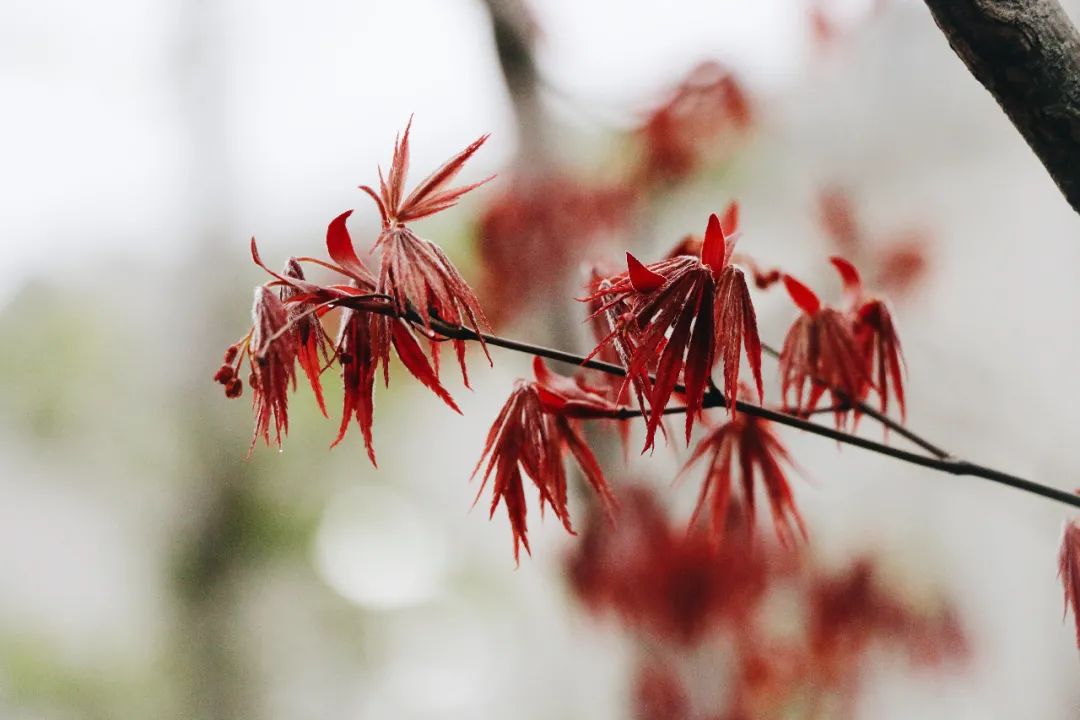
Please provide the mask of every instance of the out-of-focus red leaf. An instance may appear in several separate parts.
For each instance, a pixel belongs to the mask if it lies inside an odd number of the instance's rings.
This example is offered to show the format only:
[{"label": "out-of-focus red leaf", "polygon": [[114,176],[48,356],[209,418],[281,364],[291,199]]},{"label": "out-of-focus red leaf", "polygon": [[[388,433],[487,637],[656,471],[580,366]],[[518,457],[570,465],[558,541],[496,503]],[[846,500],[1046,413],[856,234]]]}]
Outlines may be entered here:
[{"label": "out-of-focus red leaf", "polygon": [[1065,602],[1065,612],[1072,610],[1076,626],[1077,643],[1080,648],[1080,524],[1075,520],[1070,520],[1065,526],[1058,562],[1059,566],[1059,577],[1063,585]]}]

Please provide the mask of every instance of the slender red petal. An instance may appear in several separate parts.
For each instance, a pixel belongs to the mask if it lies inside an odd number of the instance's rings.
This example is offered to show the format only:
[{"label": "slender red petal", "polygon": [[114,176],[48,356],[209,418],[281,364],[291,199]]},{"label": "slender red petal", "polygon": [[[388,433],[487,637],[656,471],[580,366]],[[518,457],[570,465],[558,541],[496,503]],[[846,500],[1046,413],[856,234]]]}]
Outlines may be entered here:
[{"label": "slender red petal", "polygon": [[395,143],[394,153],[389,174],[388,185],[384,198],[388,211],[395,214],[400,208],[409,165],[409,138],[413,118],[411,115],[403,134]]},{"label": "slender red petal", "polygon": [[1077,643],[1080,648],[1080,524],[1075,520],[1071,520],[1065,525],[1059,557],[1059,577],[1064,588],[1065,606],[1065,612],[1072,610],[1076,626]]},{"label": "slender red petal", "polygon": [[[724,396],[733,401],[736,397],[742,352],[745,347],[758,392],[759,402],[762,398],[763,388],[760,369],[761,349],[754,311],[745,278],[741,270],[729,265],[719,277],[716,287],[715,321],[716,327],[716,355],[724,361]],[[734,412],[735,404],[731,402],[728,407],[730,412]]]},{"label": "slender red petal", "polygon": [[805,285],[788,274],[784,274],[783,279],[784,285],[795,304],[807,314],[812,315],[820,309],[821,305],[820,301],[816,294]]},{"label": "slender red petal", "polygon": [[344,387],[342,418],[337,436],[331,445],[333,447],[340,443],[346,434],[350,420],[355,418],[360,428],[367,453],[372,465],[376,466],[372,435],[374,383],[379,360],[372,347],[372,319],[368,314],[347,309],[343,314],[338,343],[338,354]]},{"label": "slender red petal", "polygon": [[[442,190],[461,170],[466,162],[479,150],[490,136],[485,134],[477,139],[463,150],[451,158],[422,181],[416,187],[398,206],[399,218],[404,221],[431,214],[454,204],[464,193],[489,181],[489,178],[466,187],[449,190]],[[435,206],[438,210],[431,210]]]},{"label": "slender red petal", "polygon": [[689,445],[693,424],[701,415],[701,407],[704,394],[715,359],[714,344],[715,340],[713,304],[715,298],[710,294],[704,294],[698,299],[703,306],[698,309],[695,325],[687,348],[684,372],[687,410],[685,421],[686,441]]},{"label": "slender red petal", "polygon": [[349,210],[334,218],[327,227],[326,243],[328,254],[342,269],[359,282],[373,285],[373,277],[368,269],[356,254],[346,223],[353,211]]},{"label": "slender red petal", "polygon": [[725,266],[725,257],[727,253],[727,244],[725,234],[718,216],[714,213],[710,215],[705,233],[701,251],[701,261],[710,268],[714,276],[718,275]]},{"label": "slender red petal", "polygon": [[845,290],[853,300],[859,298],[862,292],[862,284],[860,275],[854,265],[842,257],[836,256],[828,258],[840,275],[844,285]]},{"label": "slender red petal", "polygon": [[436,374],[430,365],[420,346],[414,338],[407,325],[399,322],[392,322],[391,327],[393,343],[396,353],[408,371],[423,384],[431,390],[453,410],[460,415],[461,411],[450,395],[440,383]]}]

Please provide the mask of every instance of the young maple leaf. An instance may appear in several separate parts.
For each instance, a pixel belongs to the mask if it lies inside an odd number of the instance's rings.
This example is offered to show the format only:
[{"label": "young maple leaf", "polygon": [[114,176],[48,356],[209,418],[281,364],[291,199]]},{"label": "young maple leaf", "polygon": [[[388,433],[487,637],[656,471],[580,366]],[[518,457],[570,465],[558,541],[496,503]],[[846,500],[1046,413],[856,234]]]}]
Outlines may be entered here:
[{"label": "young maple leaf", "polygon": [[[279,291],[279,296],[288,309],[289,319],[294,328],[297,358],[298,363],[308,379],[320,410],[325,418],[327,414],[320,378],[322,368],[331,362],[331,342],[316,313],[306,312],[301,304],[288,302],[300,292],[293,287],[284,284]],[[290,258],[282,272],[284,276],[300,280],[306,279],[303,270],[297,258]]]},{"label": "young maple leaf", "polygon": [[[414,311],[428,330],[432,316],[451,324],[467,327],[478,333],[489,326],[475,294],[439,246],[414,234],[406,223],[429,216],[453,206],[466,193],[491,179],[456,188],[446,188],[471,156],[481,147],[489,136],[482,136],[431,174],[406,196],[405,185],[409,162],[410,120],[404,132],[396,141],[392,162],[387,178],[379,170],[379,192],[367,185],[359,187],[375,201],[381,217],[382,229],[374,248],[382,252],[377,291],[390,297],[399,316]],[[376,354],[386,363],[392,341],[391,320],[385,317],[377,322],[374,340]],[[463,376],[468,384],[464,359],[465,342],[458,339],[453,341]]]},{"label": "young maple leaf", "polygon": [[1075,519],[1066,523],[1063,535],[1059,558],[1059,576],[1063,585],[1065,602],[1065,612],[1071,609],[1076,623],[1077,643],[1080,648],[1080,524]]},{"label": "young maple leaf", "polygon": [[877,564],[866,558],[859,558],[839,574],[817,576],[808,589],[808,643],[813,666],[821,683],[830,685],[857,679],[869,653],[876,646],[905,650],[913,664],[935,665],[947,660],[963,660],[967,655],[967,639],[955,611],[948,603],[942,602],[935,608],[918,608],[883,584]]},{"label": "young maple leaf", "polygon": [[[327,227],[326,246],[333,263],[307,258],[291,259],[282,275],[272,271],[263,263],[253,238],[251,248],[253,261],[275,279],[262,288],[280,287],[280,304],[286,318],[269,337],[276,347],[289,348],[308,376],[320,408],[325,412],[319,376],[330,358],[329,341],[318,318],[336,307],[342,308],[341,324],[333,355],[339,362],[344,386],[343,412],[338,434],[331,446],[337,445],[343,438],[353,417],[360,427],[369,459],[375,464],[372,437],[374,379],[380,364],[388,363],[390,346],[410,373],[460,415],[460,410],[443,386],[413,334],[415,328],[403,318],[385,314],[390,308],[386,297],[373,292],[376,281],[356,254],[346,226],[349,210],[335,218]],[[246,338],[229,349],[225,363],[214,378],[226,385],[226,395],[237,396],[241,388],[231,363],[247,355],[258,356],[259,336],[254,327]],[[320,285],[307,281],[299,264],[300,260],[316,262],[348,278],[348,284]],[[378,327],[385,327],[389,337],[386,355],[376,353],[374,337]],[[270,409],[279,407],[283,419],[286,395],[283,385]],[[266,381],[253,372],[252,381],[258,403],[266,396],[254,383]],[[269,417],[256,406],[256,419]]]},{"label": "young maple leaf", "polygon": [[[648,376],[651,363],[655,361],[655,380],[648,398],[646,450],[653,446],[655,434],[681,373],[685,386],[686,404],[686,437],[688,443],[695,419],[699,416],[707,383],[718,360],[722,360],[725,398],[733,399],[736,395],[742,353],[744,348],[754,377],[759,400],[763,397],[760,367],[761,348],[755,314],[743,272],[731,263],[735,237],[726,237],[719,218],[713,213],[709,219],[699,257],[681,255],[646,266],[627,252],[628,273],[613,279],[607,288],[598,290],[591,299],[601,297],[605,308],[624,302],[629,308],[621,328],[633,338],[636,348],[627,369],[630,378]],[[735,413],[735,403],[730,402],[728,412]]]},{"label": "young maple leaf", "polygon": [[813,412],[824,393],[830,391],[836,410],[834,414],[838,429],[844,425],[847,415],[846,408],[853,402],[862,397],[870,381],[866,373],[863,356],[854,338],[851,320],[838,310],[822,305],[816,293],[786,273],[782,279],[789,294],[802,313],[789,330],[780,353],[779,364],[782,397],[786,406],[802,416]]},{"label": "young maple leaf", "polygon": [[643,146],[643,152],[637,174],[640,182],[673,182],[682,180],[697,170],[709,150],[730,150],[749,128],[753,119],[749,99],[743,87],[732,74],[717,64],[709,62],[695,67],[664,104],[652,113],[636,133]]},{"label": "young maple leaf", "polygon": [[344,388],[342,417],[337,437],[332,443],[332,447],[341,442],[347,431],[350,418],[355,418],[360,428],[367,453],[372,465],[376,465],[372,436],[374,383],[379,359],[372,352],[372,326],[375,321],[368,313],[346,309],[342,314],[337,344],[337,351]]},{"label": "young maple leaf", "polygon": [[515,563],[519,558],[520,545],[531,554],[527,536],[526,511],[522,473],[531,479],[539,494],[542,509],[548,504],[569,533],[573,531],[567,506],[567,480],[562,458],[567,450],[573,455],[587,480],[609,512],[614,508],[614,499],[594,455],[572,424],[572,418],[601,417],[612,414],[619,407],[589,389],[550,372],[539,357],[534,360],[535,382],[519,380],[489,431],[482,454],[473,472],[474,478],[488,459],[477,500],[494,473],[493,496],[490,511],[492,517],[500,502],[506,505],[513,533]]},{"label": "young maple leaf", "polygon": [[793,462],[767,420],[741,413],[717,426],[701,439],[680,474],[685,473],[702,458],[709,457],[707,471],[690,524],[695,524],[704,510],[709,509],[713,538],[721,539],[727,525],[736,469],[741,475],[742,495],[747,509],[749,522],[753,524],[755,505],[755,475],[759,477],[766,491],[777,535],[785,545],[793,544],[796,529],[805,540],[806,528],[795,504],[783,465],[793,466]]},{"label": "young maple leaf", "polygon": [[[360,428],[367,453],[372,465],[376,465],[372,434],[374,381],[382,358],[374,352],[373,336],[376,325],[386,319],[383,315],[358,310],[344,309],[337,344],[337,354],[344,386],[343,409],[337,436],[330,447],[334,447],[342,441],[347,431],[350,419],[355,418]],[[450,395],[440,383],[436,374],[413,335],[410,325],[400,318],[391,318],[388,324],[391,335],[391,342],[396,354],[410,374],[435,393],[446,405],[459,414],[460,410]]]},{"label": "young maple leaf", "polygon": [[902,419],[906,419],[906,411],[903,380],[906,369],[899,339],[888,306],[879,298],[866,296],[859,273],[851,263],[840,257],[829,258],[841,276],[851,303],[851,313],[854,338],[862,354],[865,365],[865,376],[875,382],[880,399],[881,413],[887,413],[890,393],[894,396],[899,407]]},{"label": "young maple leaf", "polygon": [[296,351],[295,341],[289,332],[289,312],[278,296],[264,286],[256,288],[252,312],[253,318],[253,330],[250,341],[251,374],[248,382],[253,389],[254,431],[249,455],[259,437],[263,437],[265,444],[270,445],[270,427],[273,422],[276,443],[280,447],[283,434],[288,434],[288,392],[290,385],[295,389],[296,381],[295,369]]},{"label": "young maple leaf", "polygon": [[436,373],[413,334],[411,326],[401,318],[391,318],[368,312],[346,309],[343,313],[337,347],[344,386],[343,411],[338,434],[331,447],[336,446],[345,437],[350,418],[355,418],[360,428],[367,453],[372,465],[376,465],[372,434],[374,381],[380,364],[386,361],[374,351],[375,345],[372,339],[379,325],[384,323],[390,334],[390,341],[398,358],[410,373],[439,397],[446,405],[459,414],[460,410],[450,395],[440,383]]}]

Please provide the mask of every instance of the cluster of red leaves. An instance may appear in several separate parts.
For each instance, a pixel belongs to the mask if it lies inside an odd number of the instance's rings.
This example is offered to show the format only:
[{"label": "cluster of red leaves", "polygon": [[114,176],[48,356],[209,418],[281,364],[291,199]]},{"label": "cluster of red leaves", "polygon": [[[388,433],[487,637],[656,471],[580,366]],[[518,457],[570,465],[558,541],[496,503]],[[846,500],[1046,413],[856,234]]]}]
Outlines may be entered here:
[{"label": "cluster of red leaves", "polygon": [[858,219],[853,200],[848,193],[837,187],[829,187],[821,192],[818,199],[818,217],[824,232],[839,254],[858,260],[860,264],[874,268],[872,276],[874,286],[893,296],[899,297],[915,288],[925,277],[929,264],[930,236],[926,231],[915,227],[902,229],[880,239],[867,233]]},{"label": "cluster of red leaves", "polygon": [[290,336],[294,333],[288,328],[289,313],[279,297],[264,286],[255,289],[255,297],[252,312],[253,320],[252,345],[260,349],[251,363],[251,374],[249,380],[252,390],[255,425],[252,447],[259,436],[269,445],[271,422],[274,427],[275,439],[279,444],[283,433],[288,431],[287,393],[290,385],[294,390],[296,384],[295,365],[298,344]]},{"label": "cluster of red leaves", "polygon": [[[469,159],[487,141],[488,135],[483,135],[427,177],[406,196],[405,185],[409,162],[410,121],[402,136],[396,140],[392,164],[386,180],[379,172],[379,192],[368,186],[359,187],[375,201],[381,217],[382,229],[374,248],[381,251],[381,263],[376,292],[389,296],[398,315],[416,312],[430,330],[430,318],[435,317],[455,325],[466,326],[478,332],[488,324],[475,294],[439,246],[416,235],[406,224],[452,207],[464,194],[492,179],[454,188],[447,188]],[[388,360],[392,336],[392,321],[386,317],[376,320],[375,351],[385,364]],[[453,340],[463,378],[468,386],[464,340]],[[437,364],[437,344],[432,344],[433,358]]]},{"label": "cluster of red leaves", "polygon": [[702,512],[709,512],[713,537],[719,539],[725,534],[737,471],[742,490],[742,501],[746,504],[747,520],[753,526],[756,512],[755,477],[760,478],[767,495],[776,533],[784,545],[793,545],[796,534],[806,538],[806,528],[794,502],[784,465],[793,466],[793,462],[768,421],[740,413],[713,427],[699,442],[683,469],[683,474],[703,458],[708,458],[707,469],[690,525],[695,525]]},{"label": "cluster of red leaves", "polygon": [[618,523],[612,525],[595,513],[589,516],[585,529],[568,562],[568,577],[577,596],[593,611],[614,612],[628,628],[683,645],[693,645],[721,625],[744,622],[761,598],[767,574],[766,560],[759,548],[735,539],[747,537],[748,527],[743,509],[738,503],[731,503],[727,520],[730,542],[716,543],[708,533],[670,524],[656,496],[640,487],[623,486]]},{"label": "cluster of red leaves", "polygon": [[[745,349],[760,401],[763,394],[761,374],[761,349],[755,313],[743,271],[731,263],[737,233],[726,233],[718,216],[713,214],[709,219],[698,255],[677,254],[647,267],[627,252],[627,272],[597,283],[589,300],[600,313],[619,307],[622,312],[615,329],[593,350],[594,355],[611,342],[634,348],[627,367],[629,377],[640,388],[650,388],[641,411],[648,416],[646,450],[652,447],[665,410],[682,377],[687,406],[685,430],[688,443],[694,423],[701,413],[702,402],[713,368],[722,358],[725,398],[736,397],[742,353]],[[655,368],[655,382],[647,377]]]},{"label": "cluster of red leaves", "polygon": [[483,275],[479,293],[496,328],[510,321],[529,308],[548,306],[565,296],[565,279],[599,241],[618,232],[632,213],[634,193],[620,185],[589,184],[562,173],[536,177],[522,176],[514,178],[483,208],[477,227],[477,250],[482,261]]},{"label": "cluster of red leaves", "polygon": [[[375,201],[382,219],[382,230],[372,249],[381,252],[381,265],[377,278],[357,254],[345,223],[352,211],[342,213],[329,224],[325,242],[330,261],[313,258],[290,258],[282,274],[270,270],[263,262],[252,238],[251,249],[254,262],[273,278],[256,290],[253,328],[239,341],[226,350],[224,363],[214,376],[230,398],[240,396],[243,386],[237,374],[244,358],[249,359],[255,418],[254,441],[261,437],[269,445],[271,424],[278,446],[288,429],[287,403],[289,390],[295,388],[297,362],[308,378],[321,411],[326,414],[320,377],[335,359],[339,363],[344,390],[342,417],[335,445],[343,439],[351,419],[357,419],[370,460],[375,462],[372,438],[374,383],[381,365],[386,385],[389,381],[390,348],[410,373],[454,410],[460,412],[439,379],[438,356],[439,337],[431,328],[431,317],[477,330],[487,325],[477,298],[439,246],[418,237],[406,224],[453,206],[461,196],[481,183],[452,188],[447,187],[487,137],[481,137],[422,181],[409,195],[404,194],[409,160],[409,126],[397,141],[387,179],[379,171],[379,191],[361,186]],[[307,281],[300,263],[312,263],[332,270],[344,280],[324,285]],[[329,340],[320,318],[339,307],[342,313],[337,341]],[[457,359],[465,376],[464,343],[456,340]],[[430,340],[431,356],[426,355],[416,335]]]},{"label": "cluster of red leaves", "polygon": [[856,703],[871,661],[885,651],[905,659],[910,667],[918,669],[939,669],[964,663],[970,656],[966,633],[953,606],[942,600],[926,608],[913,604],[884,582],[875,561],[862,557],[836,573],[824,572],[804,560],[791,577],[804,601],[803,633],[799,638],[781,640],[752,632],[736,639],[740,652],[740,663],[734,679],[734,696],[725,718],[779,717],[796,702],[805,707],[807,716],[853,718],[856,714]]},{"label": "cluster of red leaves", "polygon": [[729,148],[741,140],[752,126],[754,114],[747,93],[732,73],[714,62],[706,62],[695,67],[664,103],[652,113],[636,132],[642,148],[636,175],[637,183],[680,182],[696,171],[709,150]]},{"label": "cluster of red leaves", "polygon": [[841,276],[850,304],[849,311],[852,321],[853,335],[865,364],[865,375],[874,385],[879,395],[881,412],[887,412],[890,394],[895,397],[902,418],[906,417],[906,408],[903,384],[904,364],[902,351],[890,311],[884,300],[866,295],[858,271],[851,263],[841,257],[834,257],[830,260]]},{"label": "cluster of red leaves", "polygon": [[866,295],[858,271],[851,263],[839,257],[832,257],[831,262],[841,276],[849,301],[848,309],[842,310],[823,305],[816,293],[788,274],[783,279],[787,291],[802,313],[789,330],[784,342],[779,361],[784,401],[795,412],[806,415],[814,411],[826,391],[832,396],[837,427],[844,426],[853,401],[862,401],[872,390],[878,394],[882,413],[888,410],[890,396],[895,397],[903,418],[906,414],[903,383],[904,367],[901,345],[888,307],[882,299]]},{"label": "cluster of red leaves", "polygon": [[[915,606],[882,581],[874,562],[861,558],[837,573],[821,570],[805,553],[794,554],[755,537],[737,504],[729,513],[729,530],[723,545],[671,524],[652,493],[639,487],[627,487],[621,499],[621,522],[614,527],[593,515],[568,561],[569,580],[576,595],[592,612],[612,614],[642,646],[642,663],[634,691],[636,717],[652,720],[777,717],[802,702],[819,711],[828,710],[824,702],[835,702],[835,716],[850,717],[869,660],[881,649],[899,653],[915,667],[933,667],[967,658],[967,640],[952,608],[942,601],[931,607]],[[801,600],[803,619],[800,633],[774,633],[761,610],[775,591]],[[732,671],[725,703],[714,692],[702,695],[693,681],[710,652],[723,652]],[[709,686],[725,682],[720,675]]]},{"label": "cluster of red leaves", "polygon": [[597,391],[580,382],[552,373],[539,357],[534,360],[534,381],[519,381],[489,431],[481,457],[473,473],[474,477],[487,462],[477,500],[493,475],[493,494],[490,512],[492,517],[500,502],[505,504],[513,532],[515,562],[519,557],[520,545],[531,553],[527,537],[526,508],[522,473],[530,479],[538,491],[541,510],[549,505],[569,533],[573,531],[567,506],[568,498],[567,479],[563,458],[567,450],[572,454],[610,517],[615,502],[595,457],[574,426],[577,419],[609,417],[619,408]]},{"label": "cluster of red leaves", "polygon": [[823,305],[815,293],[790,275],[785,275],[783,281],[789,295],[802,312],[786,335],[779,359],[782,396],[787,407],[796,413],[807,415],[815,410],[822,396],[827,392],[832,396],[837,426],[842,426],[848,416],[845,408],[862,396],[869,382],[864,362],[854,338],[851,320],[842,311]]}]

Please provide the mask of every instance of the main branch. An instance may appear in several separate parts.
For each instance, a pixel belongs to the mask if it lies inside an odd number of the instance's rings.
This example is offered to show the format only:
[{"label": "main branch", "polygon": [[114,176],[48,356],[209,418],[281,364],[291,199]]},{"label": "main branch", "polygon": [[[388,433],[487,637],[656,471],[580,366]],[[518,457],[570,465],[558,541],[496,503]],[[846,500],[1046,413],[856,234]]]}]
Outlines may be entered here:
[{"label": "main branch", "polygon": [[[813,422],[805,418],[737,400],[736,408],[741,412],[909,463],[958,476],[977,477],[1080,508],[1080,496],[997,470],[955,458],[912,432],[905,430],[904,436],[925,448],[933,448],[934,457],[897,448]],[[485,333],[478,333],[466,328],[431,319],[431,328],[447,338],[478,341],[482,340],[486,344],[618,376],[627,375],[624,367],[584,357],[580,355]],[[705,394],[703,408],[728,407],[727,399],[713,387]],[[902,428],[886,416],[873,411],[875,417],[886,418],[888,428]],[[420,317],[409,317],[412,322],[420,323]],[[672,408],[673,413],[686,410],[683,408]]]},{"label": "main branch", "polygon": [[996,99],[1048,171],[1074,210],[1080,213],[1080,35],[1057,0],[925,0],[935,20],[953,49],[972,73]]}]

